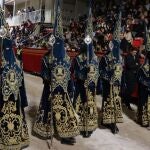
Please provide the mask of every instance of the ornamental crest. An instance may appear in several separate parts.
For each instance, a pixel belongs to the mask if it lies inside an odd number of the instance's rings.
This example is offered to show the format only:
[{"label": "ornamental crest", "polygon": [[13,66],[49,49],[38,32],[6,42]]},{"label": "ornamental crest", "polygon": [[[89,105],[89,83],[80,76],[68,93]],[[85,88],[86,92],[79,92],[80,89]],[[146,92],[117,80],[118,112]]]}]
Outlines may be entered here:
[{"label": "ornamental crest", "polygon": [[65,68],[62,66],[61,65],[57,66],[54,70],[54,76],[56,80],[60,82],[64,80],[66,75]]},{"label": "ornamental crest", "polygon": [[114,73],[112,77],[112,81],[113,83],[117,81],[121,82],[122,71],[122,67],[121,64],[115,64],[114,67]]},{"label": "ornamental crest", "polygon": [[53,90],[59,86],[63,87],[66,92],[67,90],[68,82],[70,79],[70,73],[68,69],[70,68],[70,65],[65,61],[61,62],[58,62],[60,63],[56,62],[54,64],[52,74],[52,88]]},{"label": "ornamental crest", "polygon": [[93,61],[89,64],[89,68],[88,77],[90,79],[88,79],[91,83],[91,81],[95,83],[97,83],[98,78],[99,76],[98,63],[97,61]]},{"label": "ornamental crest", "polygon": [[148,71],[150,71],[150,67],[148,63],[143,66],[143,71],[146,77],[149,77],[150,72]]},{"label": "ornamental crest", "polygon": [[21,72],[22,73],[20,69],[16,64],[12,65],[11,66],[7,64],[8,65],[5,65],[2,75],[2,92],[4,101],[8,101],[8,100],[10,96],[11,95],[13,94],[15,98],[15,100],[17,100],[19,92],[19,87],[21,86],[22,82],[22,76]]}]

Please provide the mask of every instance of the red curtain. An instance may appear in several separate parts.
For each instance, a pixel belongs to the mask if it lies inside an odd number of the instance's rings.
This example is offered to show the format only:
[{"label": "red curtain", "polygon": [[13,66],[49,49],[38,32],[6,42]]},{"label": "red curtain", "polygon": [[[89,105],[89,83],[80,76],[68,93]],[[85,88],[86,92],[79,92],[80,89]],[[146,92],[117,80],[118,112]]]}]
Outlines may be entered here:
[{"label": "red curtain", "polygon": [[23,49],[22,57],[23,61],[23,67],[24,71],[35,73],[40,73],[41,71],[41,62],[42,58],[48,50],[42,49],[38,50],[40,49],[30,49],[26,48],[28,49]]}]

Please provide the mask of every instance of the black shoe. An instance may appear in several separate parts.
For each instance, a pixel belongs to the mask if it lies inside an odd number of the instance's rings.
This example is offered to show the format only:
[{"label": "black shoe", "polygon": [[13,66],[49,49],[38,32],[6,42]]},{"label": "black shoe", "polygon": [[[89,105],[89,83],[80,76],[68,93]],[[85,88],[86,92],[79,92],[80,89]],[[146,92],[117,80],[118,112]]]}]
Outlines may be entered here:
[{"label": "black shoe", "polygon": [[90,134],[85,134],[81,136],[83,136],[83,138],[88,138],[92,135]]},{"label": "black shoe", "polygon": [[116,124],[116,133],[120,132],[119,131],[118,127],[117,126]]},{"label": "black shoe", "polygon": [[76,143],[76,139],[73,137],[69,138],[70,140],[71,141],[74,143]]},{"label": "black shoe", "polygon": [[92,135],[91,134],[90,132],[85,132],[87,131],[83,132],[82,133],[83,138],[88,138]]},{"label": "black shoe", "polygon": [[61,140],[61,144],[74,145],[75,141],[76,143],[75,139],[69,138],[62,138]]},{"label": "black shoe", "polygon": [[120,131],[119,130],[116,124],[112,123],[111,126],[111,132],[114,134],[116,134]]},{"label": "black shoe", "polygon": [[150,126],[148,124],[146,125],[141,125],[142,127],[146,127],[146,128]]},{"label": "black shoe", "polygon": [[102,122],[101,121],[101,125],[105,127],[110,129],[110,124],[105,124]]}]

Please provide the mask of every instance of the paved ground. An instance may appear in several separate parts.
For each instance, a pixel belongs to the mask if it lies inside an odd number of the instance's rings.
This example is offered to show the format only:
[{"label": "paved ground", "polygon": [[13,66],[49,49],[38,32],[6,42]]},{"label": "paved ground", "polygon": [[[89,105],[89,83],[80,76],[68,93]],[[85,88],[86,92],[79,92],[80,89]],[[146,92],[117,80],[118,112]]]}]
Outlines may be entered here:
[{"label": "paved ground", "polygon": [[[73,146],[64,145],[60,144],[60,142],[55,139],[54,142],[54,146],[55,150],[111,150],[150,150],[150,131],[137,125],[134,120],[136,116],[134,112],[130,112],[125,109],[124,110],[124,123],[120,124],[118,124],[118,126],[120,130],[119,134],[115,135],[111,134],[109,130],[104,128],[100,126],[100,128],[95,131],[90,138],[86,139],[84,139],[80,136],[77,137],[77,143]],[[29,105],[29,106],[26,110],[26,115],[29,128],[30,136],[30,146],[24,150],[48,150],[47,141],[41,140],[31,135],[31,130],[32,126],[35,116],[39,104],[43,86],[42,81],[39,77],[34,76],[27,74],[25,74],[25,81],[26,89]],[[101,106],[101,99],[99,95],[97,98],[98,105]]]}]

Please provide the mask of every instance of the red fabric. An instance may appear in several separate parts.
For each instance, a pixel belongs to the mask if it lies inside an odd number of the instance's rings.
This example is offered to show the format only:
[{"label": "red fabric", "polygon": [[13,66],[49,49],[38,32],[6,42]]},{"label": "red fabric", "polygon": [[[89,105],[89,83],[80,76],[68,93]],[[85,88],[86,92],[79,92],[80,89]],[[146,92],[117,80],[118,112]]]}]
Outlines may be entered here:
[{"label": "red fabric", "polygon": [[138,84],[136,84],[133,92],[131,96],[135,98],[138,98]]},{"label": "red fabric", "polygon": [[[27,48],[23,48],[22,56],[23,64],[24,71],[35,73],[40,73],[41,71],[41,62],[42,58],[48,51],[47,49],[43,49]],[[68,54],[71,58],[72,59],[79,54],[77,53],[79,52],[75,52],[69,51],[67,52]],[[97,52],[96,51],[96,55],[99,57],[102,57],[104,54],[105,53]],[[15,48],[14,48],[14,49],[15,54],[17,49]]]},{"label": "red fabric", "polygon": [[138,48],[143,44],[143,38],[135,38],[132,43],[132,46]]},{"label": "red fabric", "polygon": [[16,47],[13,47],[14,52],[16,55],[17,49]]},{"label": "red fabric", "polygon": [[98,55],[96,56],[100,58],[104,56],[105,55],[105,51],[98,51],[100,52],[95,52],[95,54]]},{"label": "red fabric", "polygon": [[78,52],[67,51],[67,53],[71,59],[75,58],[78,54]]},{"label": "red fabric", "polygon": [[42,58],[45,54],[47,51],[45,50],[35,50],[37,49],[32,50],[28,49],[24,49],[23,52],[22,57],[23,61],[23,65],[24,71],[35,73],[40,73],[41,71],[41,62]]}]

